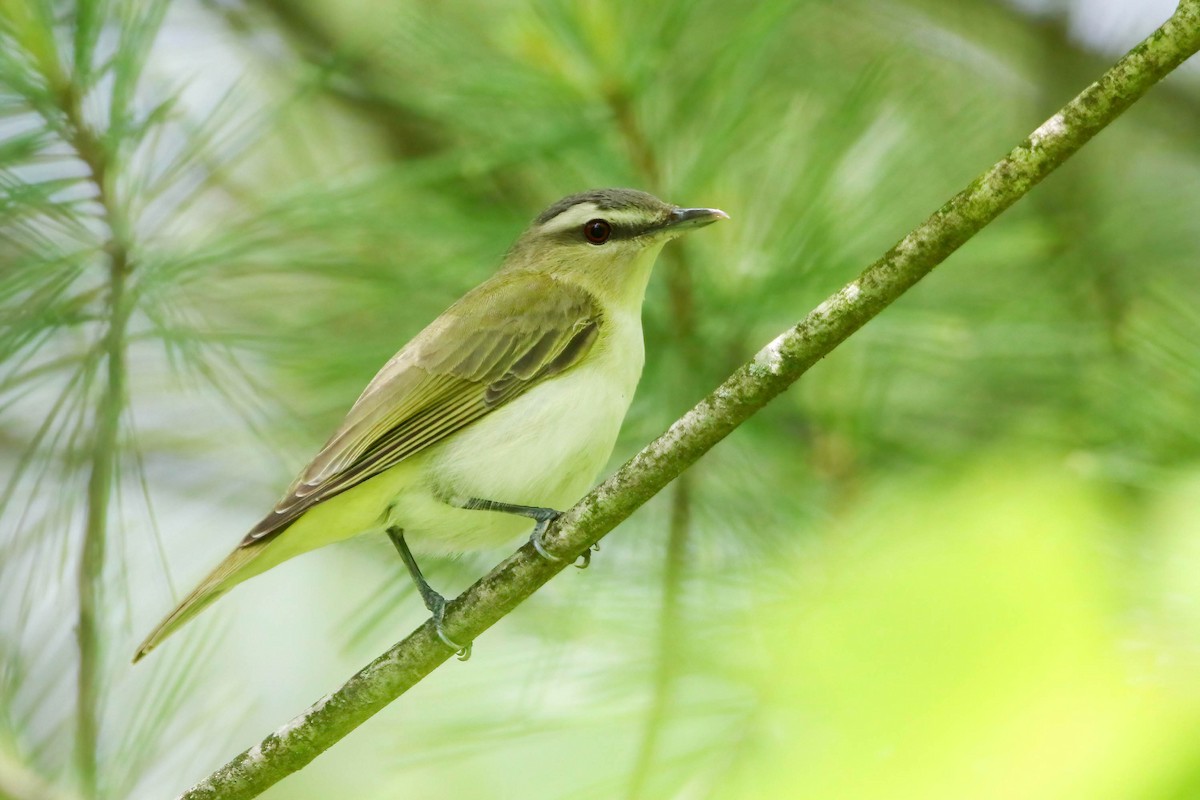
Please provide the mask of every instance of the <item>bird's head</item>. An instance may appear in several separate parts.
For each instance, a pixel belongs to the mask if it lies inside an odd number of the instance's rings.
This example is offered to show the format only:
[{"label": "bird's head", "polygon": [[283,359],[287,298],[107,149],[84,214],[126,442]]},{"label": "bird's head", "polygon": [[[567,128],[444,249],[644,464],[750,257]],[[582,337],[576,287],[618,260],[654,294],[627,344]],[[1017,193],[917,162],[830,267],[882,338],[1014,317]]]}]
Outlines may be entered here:
[{"label": "bird's head", "polygon": [[640,305],[651,268],[658,253],[666,242],[686,232],[729,217],[721,210],[709,208],[685,208],[666,203],[645,192],[629,189],[600,189],[567,196],[543,211],[520,237],[508,255],[505,267],[543,271],[565,280],[579,283],[597,294],[602,300]]}]

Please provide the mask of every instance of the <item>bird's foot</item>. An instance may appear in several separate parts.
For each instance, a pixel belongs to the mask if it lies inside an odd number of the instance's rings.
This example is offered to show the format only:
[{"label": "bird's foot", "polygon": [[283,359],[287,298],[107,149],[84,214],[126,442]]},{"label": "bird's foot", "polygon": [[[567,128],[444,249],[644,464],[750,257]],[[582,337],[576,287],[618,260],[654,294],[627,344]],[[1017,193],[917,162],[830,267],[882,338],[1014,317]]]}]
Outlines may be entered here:
[{"label": "bird's foot", "polygon": [[444,644],[456,651],[457,659],[464,662],[470,658],[472,650],[473,642],[469,642],[464,646],[458,644],[448,636],[444,628],[444,618],[446,602],[443,596],[431,591],[429,595],[423,597],[432,615],[435,633]]},{"label": "bird's foot", "polygon": [[593,551],[599,552],[600,548],[598,541],[580,554],[577,561],[573,566],[579,569],[586,569],[590,566],[591,560],[591,555]]},{"label": "bird's foot", "polygon": [[545,549],[543,538],[550,524],[560,516],[561,512],[546,508],[530,509],[537,512],[528,514],[537,521],[530,537],[530,542],[541,557],[550,562],[562,562],[561,558],[550,553]]}]

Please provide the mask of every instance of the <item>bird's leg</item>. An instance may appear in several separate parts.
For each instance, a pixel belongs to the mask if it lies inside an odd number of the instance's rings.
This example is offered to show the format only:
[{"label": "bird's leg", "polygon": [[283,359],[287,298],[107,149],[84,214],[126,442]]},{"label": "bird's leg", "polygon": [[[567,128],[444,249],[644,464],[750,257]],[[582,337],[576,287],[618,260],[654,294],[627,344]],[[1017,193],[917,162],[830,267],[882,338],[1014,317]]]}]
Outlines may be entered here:
[{"label": "bird's leg", "polygon": [[[535,525],[529,540],[537,553],[547,561],[560,562],[561,558],[550,553],[544,548],[543,537],[550,524],[563,513],[550,508],[513,504],[477,498],[468,498],[456,496],[448,499],[449,504],[459,508],[470,510],[483,510],[518,515],[535,520]],[[584,561],[582,569],[590,563],[590,550],[583,555]]]},{"label": "bird's leg", "polygon": [[409,572],[427,609],[431,612],[437,635],[442,642],[456,651],[459,660],[465,661],[470,657],[472,644],[461,646],[448,637],[444,629],[443,622],[446,603],[445,598],[431,587],[423,575],[404,538],[403,530],[398,527],[388,527],[387,534],[399,553]]}]

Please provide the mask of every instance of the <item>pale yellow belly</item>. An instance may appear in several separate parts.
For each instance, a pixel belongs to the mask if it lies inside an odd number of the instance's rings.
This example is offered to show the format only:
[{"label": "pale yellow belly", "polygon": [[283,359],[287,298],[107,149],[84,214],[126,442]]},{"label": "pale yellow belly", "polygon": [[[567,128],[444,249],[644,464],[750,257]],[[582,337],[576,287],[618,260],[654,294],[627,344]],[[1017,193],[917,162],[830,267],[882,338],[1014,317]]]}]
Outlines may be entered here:
[{"label": "pale yellow belly", "polygon": [[523,396],[419,455],[425,480],[399,493],[390,516],[405,532],[410,545],[418,552],[455,552],[500,546],[530,532],[533,521],[509,514],[455,508],[443,502],[447,497],[473,498],[563,510],[574,504],[594,483],[611,454],[634,387],[615,386],[611,372],[584,366],[536,387]]}]

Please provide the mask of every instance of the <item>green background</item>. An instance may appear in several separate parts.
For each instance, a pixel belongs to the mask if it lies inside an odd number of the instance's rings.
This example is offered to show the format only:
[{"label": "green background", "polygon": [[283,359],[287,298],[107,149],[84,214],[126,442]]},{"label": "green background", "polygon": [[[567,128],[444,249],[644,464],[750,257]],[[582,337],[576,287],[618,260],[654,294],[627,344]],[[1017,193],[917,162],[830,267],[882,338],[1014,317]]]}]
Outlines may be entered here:
[{"label": "green background", "polygon": [[[662,257],[644,309],[647,367],[611,466],[628,458],[770,339],[843,284],[1026,135],[1171,12],[1174,2],[1007,3],[964,0],[585,2],[109,2],[72,4],[0,1],[0,685],[0,797],[155,798],[175,795],[323,695],[426,617],[398,559],[383,539],[332,546],[246,584],[136,668],[127,659],[148,628],[256,522],[334,427],[379,365],[457,296],[488,275],[526,223],[560,195],[600,185],[641,187],[677,204],[722,207],[733,219],[672,244]],[[470,662],[449,664],[266,797],[698,798],[1187,798],[1200,796],[1200,358],[1200,85],[1186,67],[606,539],[590,570],[562,575],[477,642]],[[99,594],[95,784],[76,767],[79,581]],[[502,550],[425,563],[431,582],[454,595],[508,553]],[[80,564],[88,519],[106,529],[103,558]],[[114,470],[102,504],[87,490],[100,462]],[[120,374],[119,410],[105,412],[112,363]],[[115,307],[122,333],[115,361],[105,345]],[[114,307],[113,254],[130,267]]]}]

